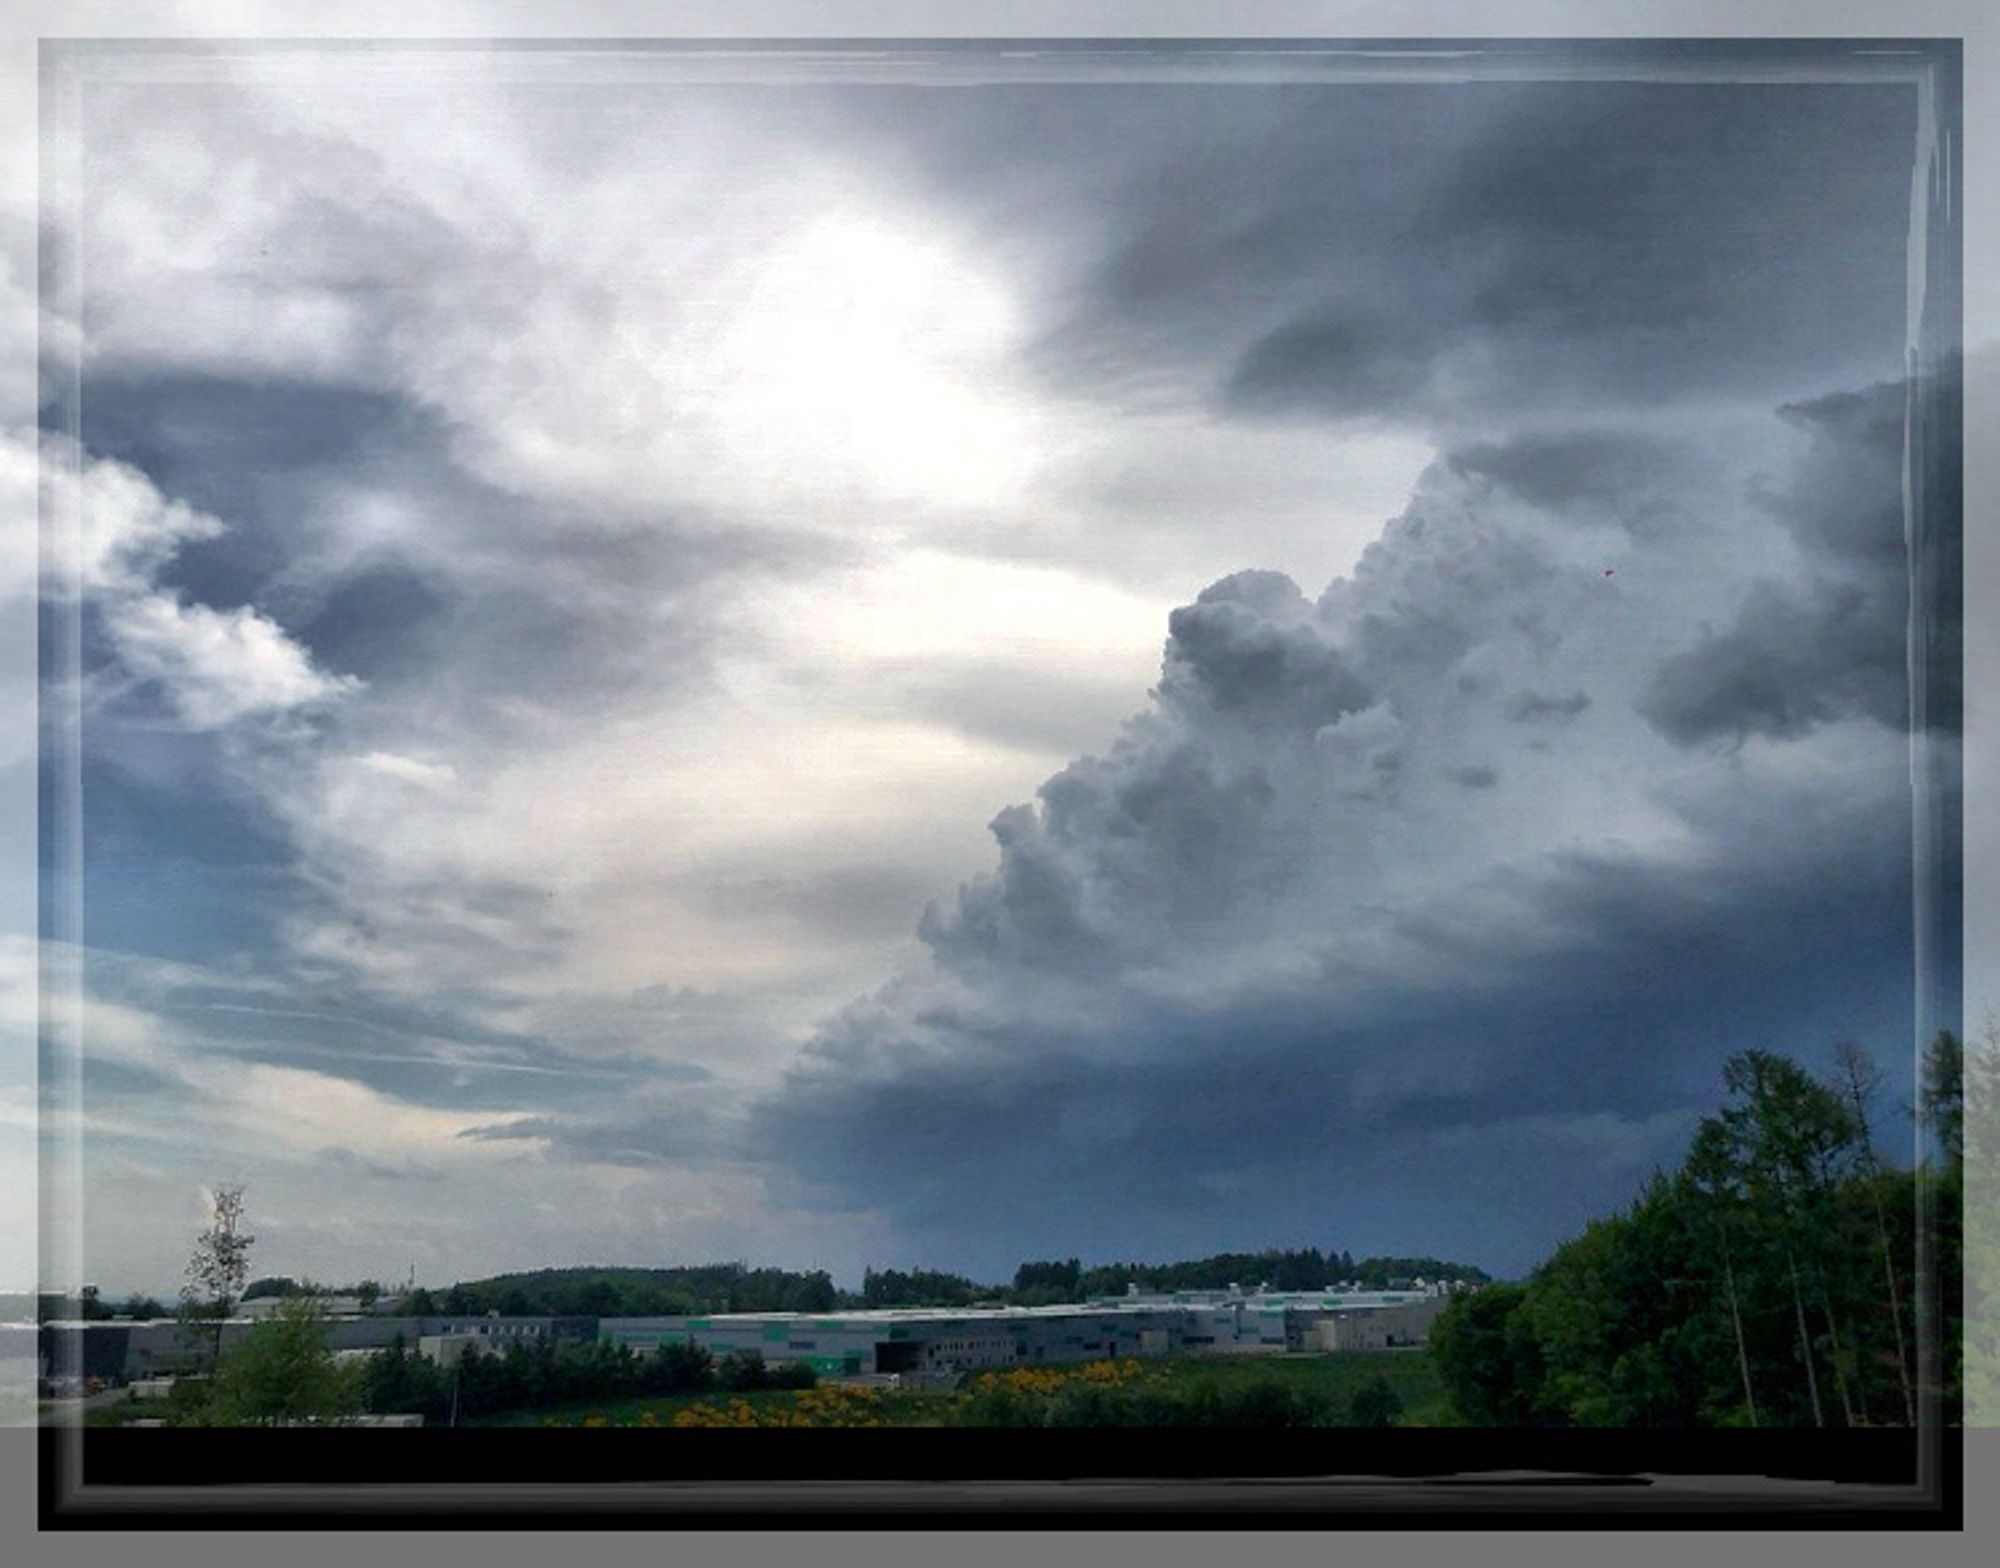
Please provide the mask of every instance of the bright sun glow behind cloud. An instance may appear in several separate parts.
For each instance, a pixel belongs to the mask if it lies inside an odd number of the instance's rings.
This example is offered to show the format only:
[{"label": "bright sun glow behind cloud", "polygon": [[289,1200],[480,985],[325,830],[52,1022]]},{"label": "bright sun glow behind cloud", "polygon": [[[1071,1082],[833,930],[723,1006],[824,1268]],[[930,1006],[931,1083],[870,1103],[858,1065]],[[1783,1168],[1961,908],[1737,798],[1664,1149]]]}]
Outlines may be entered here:
[{"label": "bright sun glow behind cloud", "polygon": [[1166,606],[1076,571],[911,548],[855,569],[826,574],[803,586],[778,588],[740,611],[787,632],[786,642],[798,658],[866,666],[874,661],[964,656],[1025,661],[1040,665],[1111,660],[1130,682],[1135,704],[1156,671]]},{"label": "bright sun glow behind cloud", "polygon": [[[1012,499],[1034,463],[1036,422],[1024,403],[1008,397],[1000,370],[1015,333],[1015,313],[997,281],[953,256],[942,241],[879,217],[825,218],[782,240],[757,264],[720,345],[715,368],[722,431],[732,444],[773,465],[777,484],[821,490],[829,474],[850,476],[881,496],[952,506],[990,505]],[[893,516],[867,532],[893,537],[904,530]],[[674,380],[707,369],[699,360],[674,365]],[[676,386],[682,398],[700,399],[700,386]]]}]

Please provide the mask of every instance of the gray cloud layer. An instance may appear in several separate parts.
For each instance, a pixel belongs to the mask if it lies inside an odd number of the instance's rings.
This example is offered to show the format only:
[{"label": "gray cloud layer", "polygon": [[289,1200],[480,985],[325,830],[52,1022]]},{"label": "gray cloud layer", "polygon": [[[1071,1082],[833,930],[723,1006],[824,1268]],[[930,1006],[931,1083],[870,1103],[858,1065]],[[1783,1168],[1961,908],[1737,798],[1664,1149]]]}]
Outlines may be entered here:
[{"label": "gray cloud layer", "polygon": [[868,108],[886,155],[995,228],[1020,223],[1019,245],[1062,307],[1045,322],[1038,360],[1063,388],[1120,401],[1200,397],[1241,415],[1431,422],[1455,429],[1609,405],[1654,410],[1688,399],[1793,397],[1800,386],[1845,384],[1894,359],[1903,331],[1903,231],[1915,128],[1915,95],[1898,87],[1522,83],[1338,89],[1141,88],[1035,95],[1043,112],[1024,118],[1019,92],[966,91],[943,126],[918,95],[884,95]]},{"label": "gray cloud layer", "polygon": [[[1640,707],[1661,730],[1682,744],[1754,734],[1790,739],[1848,714],[1863,713],[1888,726],[1905,725],[1908,713],[1907,625],[1909,582],[1903,537],[1901,481],[1905,392],[1900,384],[1885,384],[1861,393],[1836,394],[1786,411],[1811,439],[1808,454],[1788,489],[1762,500],[1804,556],[1805,575],[1787,583],[1759,580],[1730,623],[1660,665]],[[1955,727],[1955,703],[1947,702],[1939,715]]]}]

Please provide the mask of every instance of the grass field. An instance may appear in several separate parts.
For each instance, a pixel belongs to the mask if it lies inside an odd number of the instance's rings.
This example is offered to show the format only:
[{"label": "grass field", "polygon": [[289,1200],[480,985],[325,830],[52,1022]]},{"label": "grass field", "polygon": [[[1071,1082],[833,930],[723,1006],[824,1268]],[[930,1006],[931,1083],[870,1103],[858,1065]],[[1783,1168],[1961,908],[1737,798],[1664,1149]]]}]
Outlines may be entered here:
[{"label": "grass field", "polygon": [[1432,1357],[1424,1350],[1377,1352],[1352,1352],[1321,1355],[1174,1357],[1158,1364],[1167,1376],[1169,1386],[1177,1388],[1206,1380],[1224,1388],[1269,1382],[1331,1397],[1344,1406],[1362,1386],[1378,1376],[1385,1378],[1404,1404],[1400,1425],[1447,1425],[1450,1413],[1443,1386]]},{"label": "grass field", "polygon": [[[474,1420],[461,1421],[461,1425],[494,1427],[577,1426],[595,1417],[608,1426],[635,1426],[649,1424],[672,1427],[675,1417],[700,1408],[722,1412],[742,1405],[766,1419],[781,1418],[798,1410],[798,1391],[763,1391],[739,1394],[716,1393],[590,1401],[496,1413]],[[943,1427],[953,1396],[942,1391],[885,1393],[870,1401],[872,1412],[883,1426]]]}]

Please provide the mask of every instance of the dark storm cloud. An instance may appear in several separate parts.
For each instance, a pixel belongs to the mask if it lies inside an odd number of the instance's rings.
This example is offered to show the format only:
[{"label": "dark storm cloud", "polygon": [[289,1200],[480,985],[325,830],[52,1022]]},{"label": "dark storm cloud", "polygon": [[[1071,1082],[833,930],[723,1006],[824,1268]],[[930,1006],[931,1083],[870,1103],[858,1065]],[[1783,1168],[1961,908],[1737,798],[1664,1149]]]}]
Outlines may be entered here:
[{"label": "dark storm cloud", "polygon": [[1635,406],[1749,394],[1778,398],[1899,368],[1916,96],[1900,85],[1456,84],[1410,87],[975,89],[955,95],[948,120],[922,95],[889,96],[854,110],[901,170],[1026,258],[1043,321],[1036,361],[1063,388],[1134,404],[1195,399],[1235,412],[1478,425],[1533,409]]},{"label": "dark storm cloud", "polygon": [[1906,384],[1900,381],[1880,384],[1858,392],[1841,392],[1785,407],[1781,413],[1812,440],[1811,457],[1781,490],[1761,490],[1760,499],[1807,551],[1821,552],[1860,571],[1899,574],[1907,569],[1902,485],[1906,414]]},{"label": "dark storm cloud", "polygon": [[1374,695],[1337,649],[1316,638],[1295,635],[1295,625],[1310,617],[1310,605],[1289,577],[1270,571],[1245,571],[1203,589],[1193,604],[1172,611],[1159,699],[1165,708],[1185,716],[1199,711],[1252,727],[1275,725],[1314,731],[1370,704]]},{"label": "dark storm cloud", "polygon": [[[1683,745],[1755,734],[1791,739],[1825,723],[1862,715],[1894,728],[1908,724],[1907,623],[1909,580],[1902,497],[1905,398],[1902,384],[1886,384],[1787,407],[1783,413],[1810,438],[1806,453],[1780,487],[1761,486],[1756,499],[1798,543],[1811,574],[1798,582],[1755,582],[1731,622],[1663,662],[1640,699],[1639,708],[1661,731]],[[1948,720],[1957,708],[1951,701],[1939,716]]]},{"label": "dark storm cloud", "polygon": [[1907,723],[1908,683],[1900,605],[1852,584],[1821,584],[1802,592],[1766,582],[1754,587],[1731,626],[1665,661],[1641,701],[1640,710],[1664,733],[1683,745],[1721,738],[1739,741],[1753,734],[1791,740],[1837,719],[1863,714],[1893,728]]},{"label": "dark storm cloud", "polygon": [[1659,532],[1680,522],[1675,492],[1687,485],[1688,455],[1684,447],[1663,438],[1622,431],[1581,431],[1529,434],[1498,443],[1475,443],[1449,453],[1450,464],[1461,472],[1493,479],[1532,506],[1578,516],[1582,520],[1615,524],[1636,532]]},{"label": "dark storm cloud", "polygon": [[1405,410],[1422,399],[1443,356],[1443,345],[1419,340],[1404,324],[1384,314],[1366,315],[1342,310],[1316,314],[1267,333],[1248,346],[1229,373],[1222,392],[1229,406],[1251,413],[1302,409],[1339,418],[1380,418],[1392,410]]},{"label": "dark storm cloud", "polygon": [[[993,823],[1000,863],[923,922],[935,973],[895,984],[827,1024],[780,1092],[756,1107],[745,1146],[778,1151],[801,1202],[876,1206],[921,1241],[987,1249],[966,1259],[991,1267],[1054,1247],[1109,1257],[1157,1236],[1166,1248],[1242,1243],[1230,1217],[1253,1210],[1266,1236],[1359,1235],[1384,1248],[1419,1234],[1501,1268],[1519,1268],[1678,1154],[1694,1117],[1713,1105],[1721,1059],[1751,1044],[1817,1057],[1832,1039],[1857,1033],[1898,1062],[1911,984],[1908,759],[1893,731],[1903,703],[1901,580],[1854,511],[1877,514],[1897,443],[1858,403],[1832,398],[1791,414],[1808,435],[1794,468],[1767,483],[1741,525],[1797,542],[1807,571],[1751,588],[1724,628],[1675,647],[1703,618],[1714,585],[1679,570],[1684,541],[1634,536],[1630,590],[1562,551],[1578,495],[1617,514],[1700,454],[1652,450],[1625,482],[1610,461],[1566,491],[1550,467],[1531,513],[1486,510],[1499,475],[1444,459],[1354,572],[1313,605],[1277,573],[1238,573],[1175,614],[1154,709]],[[1529,747],[1561,752],[1594,780],[1574,801],[1637,787],[1634,822],[1668,813],[1672,852],[1631,849],[1621,824],[1582,848],[1556,828],[1532,853],[1522,826],[1454,831],[1511,812],[1548,822]],[[1720,753],[1680,760],[1664,746],[1749,732],[1821,753],[1801,774]],[[1884,727],[1821,735],[1830,721],[1855,715]],[[1457,867],[1427,894],[1416,868]]]},{"label": "dark storm cloud", "polygon": [[[825,1055],[763,1109],[750,1143],[785,1155],[802,1185],[886,1208],[916,1236],[973,1236],[993,1264],[1058,1245],[1113,1256],[1130,1224],[1188,1238],[1240,1200],[1273,1235],[1357,1234],[1385,1247],[1408,1235],[1450,1236],[1491,1267],[1515,1268],[1633,1186],[1651,1162],[1679,1155],[1673,1132],[1645,1143],[1652,1119],[1711,1102],[1720,1056],[1752,1043],[1815,1052],[1843,1029],[1867,1034],[1893,1063],[1908,984],[1908,851],[1865,809],[1809,838],[1768,823],[1763,842],[1784,846],[1776,858],[1745,838],[1737,861],[1690,873],[1579,860],[1549,867],[1530,898],[1541,919],[1582,933],[1553,956],[1514,959],[1503,987],[1332,992],[1205,1015],[1133,1015],[1125,1027],[1145,1045],[1107,1061],[1103,1040],[1012,1032],[1001,1038],[957,1022],[959,1056],[881,1076],[831,1038]],[[1592,1119],[1645,1145],[1631,1160],[1580,1161],[1564,1130],[1586,1137]]]}]

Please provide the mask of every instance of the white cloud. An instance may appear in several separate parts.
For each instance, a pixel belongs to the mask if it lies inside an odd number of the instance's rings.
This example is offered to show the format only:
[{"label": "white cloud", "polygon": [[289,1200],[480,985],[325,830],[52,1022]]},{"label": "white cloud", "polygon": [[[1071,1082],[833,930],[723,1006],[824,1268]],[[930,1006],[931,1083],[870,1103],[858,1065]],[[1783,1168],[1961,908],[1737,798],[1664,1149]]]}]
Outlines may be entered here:
[{"label": "white cloud", "polygon": [[[56,550],[52,592],[74,585],[97,607],[127,678],[158,683],[179,716],[191,729],[217,729],[249,716],[289,711],[355,689],[356,681],[315,669],[305,650],[276,622],[250,606],[219,610],[154,586],[156,577],[184,544],[216,538],[226,530],[222,520],[162,494],[148,477],[128,464],[80,453],[64,439],[0,432],[0,511],[24,520],[46,512]],[[9,528],[0,562],[0,614],[33,604],[40,576],[38,533],[34,527]]]},{"label": "white cloud", "polygon": [[285,712],[330,699],[359,685],[352,677],[329,675],[314,668],[306,652],[273,621],[248,606],[220,611],[163,592],[114,599],[104,607],[106,626],[126,670],[140,680],[160,682],[186,725],[196,729],[217,729],[253,715]]},{"label": "white cloud", "polygon": [[447,764],[431,762],[387,752],[370,752],[357,759],[357,766],[428,791],[448,790],[456,778],[454,770]]},{"label": "white cloud", "polygon": [[38,1021],[38,987],[37,944],[31,935],[0,932],[0,1035],[23,1041],[32,1040]]},{"label": "white cloud", "polygon": [[173,366],[347,380],[405,393],[443,412],[456,431],[458,459],[504,488],[572,508],[646,518],[661,504],[787,509],[804,527],[894,535],[912,526],[911,508],[989,506],[1012,499],[1053,434],[1020,392],[1005,356],[1016,330],[1004,289],[935,224],[913,224],[884,183],[822,148],[787,147],[779,169],[760,130],[695,106],[640,115],[630,128],[661,156],[614,156],[558,104],[461,83],[439,95],[221,93],[199,110],[178,103],[163,125],[137,95],[122,116],[109,98],[92,126],[120,179],[93,187],[92,366]]},{"label": "white cloud", "polygon": [[7,528],[0,560],[0,600],[31,599],[37,594],[40,569],[40,532],[34,524],[46,506],[56,542],[54,590],[60,591],[69,577],[87,593],[143,591],[151,576],[184,542],[216,537],[224,527],[216,518],[163,496],[139,470],[113,460],[85,458],[64,438],[27,429],[0,431],[0,508],[16,524]]},{"label": "white cloud", "polygon": [[[85,458],[81,464],[79,577],[85,592],[120,594],[144,591],[154,574],[186,542],[215,538],[225,530],[222,521],[163,495],[144,474],[124,463],[100,458]],[[73,484],[71,459],[58,448],[55,460],[62,465],[54,477],[57,485]]]}]

